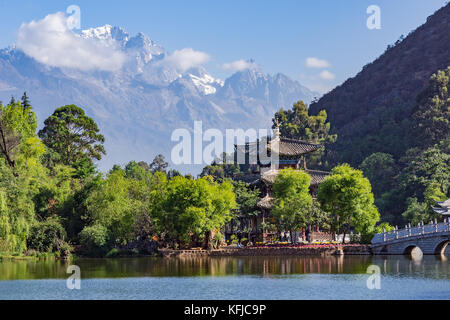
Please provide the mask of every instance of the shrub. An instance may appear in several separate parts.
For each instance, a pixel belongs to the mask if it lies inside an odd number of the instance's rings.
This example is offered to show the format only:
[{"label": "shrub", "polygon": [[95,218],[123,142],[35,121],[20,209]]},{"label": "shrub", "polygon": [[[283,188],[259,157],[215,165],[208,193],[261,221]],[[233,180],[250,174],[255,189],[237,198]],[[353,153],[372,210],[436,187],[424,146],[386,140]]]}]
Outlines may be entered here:
[{"label": "shrub", "polygon": [[58,253],[61,258],[63,258],[68,259],[71,255],[71,253],[73,250],[72,246],[68,243],[66,242],[64,242],[60,245]]},{"label": "shrub", "polygon": [[106,255],[107,258],[111,258],[116,257],[120,255],[120,251],[116,248],[112,248]]},{"label": "shrub", "polygon": [[385,232],[390,232],[394,230],[394,227],[389,224],[390,223],[384,222],[377,226],[366,231],[361,233],[359,240],[360,243],[369,244],[370,244],[373,237],[378,233],[382,233],[384,228]]},{"label": "shrub", "polygon": [[61,248],[66,248],[67,250],[67,245],[65,241],[66,233],[59,220],[57,217],[48,217],[45,221],[39,222],[34,223],[31,228],[29,237],[27,243],[29,249],[33,249],[37,251],[42,253],[47,252],[51,253],[60,252]]},{"label": "shrub", "polygon": [[211,243],[212,243],[213,248],[215,249],[219,248],[222,242],[224,237],[222,233],[218,232],[217,232],[212,239]]},{"label": "shrub", "polygon": [[109,238],[109,232],[107,228],[99,224],[95,224],[97,225],[88,226],[83,229],[80,233],[80,242],[84,249],[86,249],[89,255],[99,255],[103,256],[107,252],[108,248]]}]

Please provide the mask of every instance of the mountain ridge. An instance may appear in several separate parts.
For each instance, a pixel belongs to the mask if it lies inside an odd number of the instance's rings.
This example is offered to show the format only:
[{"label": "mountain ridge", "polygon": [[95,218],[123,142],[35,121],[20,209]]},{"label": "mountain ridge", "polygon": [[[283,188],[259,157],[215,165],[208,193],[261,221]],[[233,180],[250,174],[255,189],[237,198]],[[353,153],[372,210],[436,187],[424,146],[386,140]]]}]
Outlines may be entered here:
[{"label": "mountain ridge", "polygon": [[399,40],[394,46],[389,46],[385,53],[371,63],[367,64],[359,73],[331,91],[310,106],[311,114],[317,114],[322,109],[326,110],[334,133],[338,133],[338,142],[333,146],[335,158],[331,159],[333,163],[344,162],[357,166],[369,155],[376,152],[384,152],[389,153],[399,158],[411,144],[408,132],[410,125],[409,121],[412,111],[416,104],[416,97],[427,84],[430,76],[438,70],[443,69],[450,65],[450,34],[449,30],[450,22],[450,4],[447,4],[428,18],[426,23],[409,33],[407,37]]},{"label": "mountain ridge", "polygon": [[240,70],[224,80],[214,78],[201,65],[182,70],[177,66],[170,63],[171,54],[142,33],[132,36],[122,28],[107,26],[80,31],[78,36],[97,41],[102,41],[111,46],[117,46],[121,52],[127,55],[127,60],[118,72],[95,70],[84,71],[76,69],[49,66],[39,62],[14,46],[0,50],[0,98],[7,102],[12,95],[19,97],[25,90],[29,95],[40,124],[60,105],[75,104],[81,107],[98,122],[101,131],[106,137],[105,147],[108,153],[100,163],[100,169],[107,169],[117,163],[121,164],[131,160],[143,160],[150,161],[156,154],[161,153],[169,159],[171,146],[170,137],[173,130],[179,128],[185,128],[192,131],[194,121],[203,121],[204,128],[216,128],[221,130],[237,128],[270,128],[270,120],[277,109],[289,107],[297,100],[311,101],[317,94],[284,75],[269,75],[255,69]]}]

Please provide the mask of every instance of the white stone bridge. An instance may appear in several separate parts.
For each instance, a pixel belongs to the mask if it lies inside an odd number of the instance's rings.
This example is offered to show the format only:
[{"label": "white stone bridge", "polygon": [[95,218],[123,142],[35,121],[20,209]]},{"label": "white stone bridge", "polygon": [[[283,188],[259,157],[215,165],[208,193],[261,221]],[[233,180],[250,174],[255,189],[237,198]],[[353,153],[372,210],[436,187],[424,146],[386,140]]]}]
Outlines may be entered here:
[{"label": "white stone bridge", "polygon": [[376,234],[372,240],[372,253],[378,255],[410,255],[418,251],[418,247],[424,255],[443,255],[447,246],[450,242],[450,218],[446,218],[443,223],[439,223],[435,220],[426,225],[422,223],[418,226],[412,228],[410,224],[403,229],[397,229],[393,231]]}]

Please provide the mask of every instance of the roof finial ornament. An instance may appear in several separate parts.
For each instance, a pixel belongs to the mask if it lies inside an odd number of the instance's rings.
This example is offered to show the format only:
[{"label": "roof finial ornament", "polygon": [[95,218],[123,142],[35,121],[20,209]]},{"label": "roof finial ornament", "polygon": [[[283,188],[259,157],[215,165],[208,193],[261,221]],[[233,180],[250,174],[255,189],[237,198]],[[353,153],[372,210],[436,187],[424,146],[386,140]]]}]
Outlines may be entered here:
[{"label": "roof finial ornament", "polygon": [[275,137],[276,138],[280,137],[281,133],[280,132],[279,121],[277,116],[276,118],[276,127],[274,131]]}]

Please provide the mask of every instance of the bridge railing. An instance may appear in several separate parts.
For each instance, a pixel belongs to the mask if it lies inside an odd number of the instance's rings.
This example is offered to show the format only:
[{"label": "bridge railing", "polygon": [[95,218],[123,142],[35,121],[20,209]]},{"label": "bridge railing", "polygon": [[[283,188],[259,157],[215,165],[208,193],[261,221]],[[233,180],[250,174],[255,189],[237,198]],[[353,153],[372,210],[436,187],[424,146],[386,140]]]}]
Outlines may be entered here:
[{"label": "bridge railing", "polygon": [[391,241],[428,234],[450,231],[450,218],[446,218],[443,223],[437,223],[437,221],[432,221],[426,225],[422,222],[419,226],[413,227],[412,228],[410,224],[403,229],[398,229],[396,226],[396,229],[390,232],[386,232],[375,234],[371,242],[373,244],[378,244]]}]

